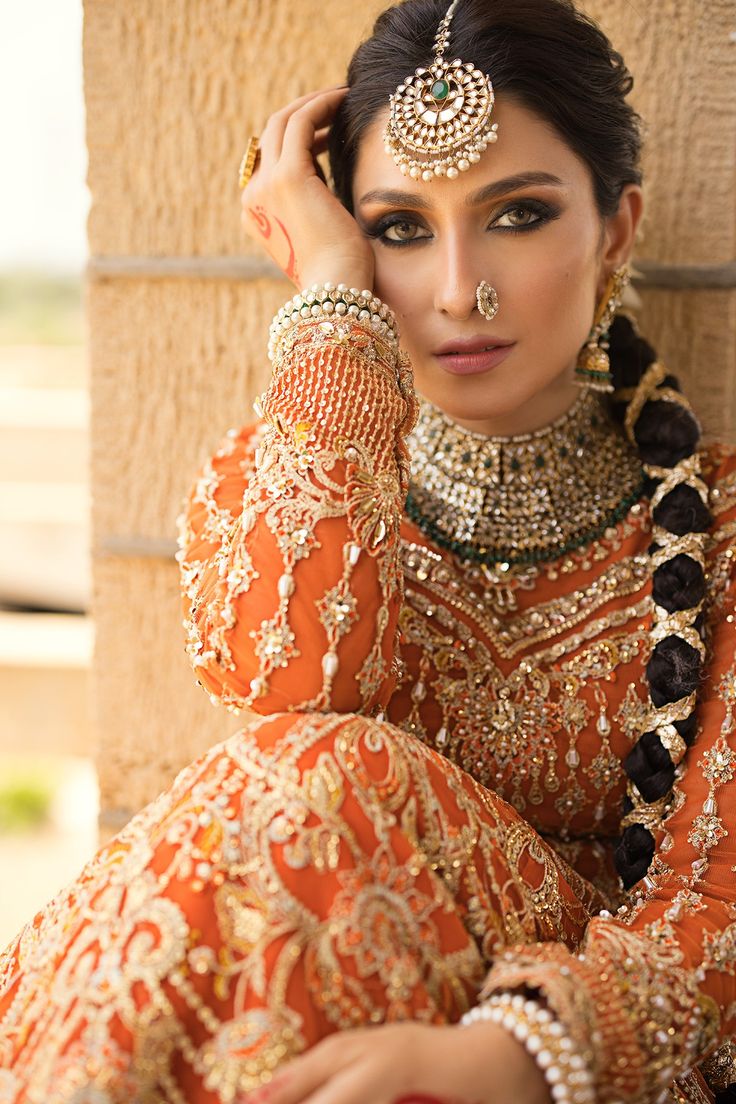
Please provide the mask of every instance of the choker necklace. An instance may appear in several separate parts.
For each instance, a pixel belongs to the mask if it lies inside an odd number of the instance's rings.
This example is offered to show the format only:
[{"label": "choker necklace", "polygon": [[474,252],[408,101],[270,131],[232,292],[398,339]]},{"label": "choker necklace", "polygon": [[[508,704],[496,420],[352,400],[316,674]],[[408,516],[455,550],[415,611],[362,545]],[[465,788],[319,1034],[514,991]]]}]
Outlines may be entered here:
[{"label": "choker necklace", "polygon": [[413,468],[406,508],[408,516],[434,543],[457,554],[462,560],[507,568],[552,560],[603,535],[606,529],[616,524],[643,495],[646,481],[639,457],[608,412],[600,396],[586,388],[561,418],[533,433],[508,437],[491,437],[465,429],[427,401],[422,399],[417,424],[407,439]]}]

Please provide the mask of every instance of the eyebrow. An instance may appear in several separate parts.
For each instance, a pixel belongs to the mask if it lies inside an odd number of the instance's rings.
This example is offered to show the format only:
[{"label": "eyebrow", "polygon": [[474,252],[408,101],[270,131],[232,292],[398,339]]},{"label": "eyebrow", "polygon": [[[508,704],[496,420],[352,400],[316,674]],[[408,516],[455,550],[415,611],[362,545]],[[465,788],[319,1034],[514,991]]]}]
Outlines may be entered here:
[{"label": "eyebrow", "polygon": [[[466,206],[476,206],[509,192],[533,185],[550,185],[558,187],[565,187],[565,182],[555,175],[541,171],[530,171],[506,177],[469,194],[465,201]],[[364,194],[359,201],[360,205],[371,203],[382,203],[419,209],[428,209],[432,205],[425,197],[418,194],[397,189],[375,189]]]}]

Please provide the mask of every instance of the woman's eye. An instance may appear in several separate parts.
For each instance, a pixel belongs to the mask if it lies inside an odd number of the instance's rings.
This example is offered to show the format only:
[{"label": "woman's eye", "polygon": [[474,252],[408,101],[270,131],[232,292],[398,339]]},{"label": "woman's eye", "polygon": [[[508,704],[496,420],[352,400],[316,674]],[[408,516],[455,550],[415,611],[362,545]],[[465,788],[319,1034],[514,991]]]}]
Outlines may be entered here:
[{"label": "woman's eye", "polygon": [[408,220],[401,220],[392,223],[384,229],[382,236],[389,241],[400,242],[412,241],[425,236],[417,233],[422,229],[416,224]]},{"label": "woman's eye", "polygon": [[536,211],[524,206],[516,206],[508,209],[499,217],[499,221],[503,219],[510,219],[510,228],[521,228],[532,225],[540,220],[540,215]]}]

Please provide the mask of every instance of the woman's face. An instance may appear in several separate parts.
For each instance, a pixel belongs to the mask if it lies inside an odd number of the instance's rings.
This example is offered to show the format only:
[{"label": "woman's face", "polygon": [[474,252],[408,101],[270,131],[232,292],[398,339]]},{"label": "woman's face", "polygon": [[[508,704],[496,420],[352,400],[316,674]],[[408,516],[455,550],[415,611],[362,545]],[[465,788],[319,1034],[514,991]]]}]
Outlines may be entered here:
[{"label": "woman's face", "polygon": [[[493,113],[500,135],[470,170],[453,180],[439,178],[427,183],[404,176],[385,152],[382,135],[389,111],[377,118],[361,139],[353,182],[354,213],[361,228],[370,239],[375,258],[375,291],[397,314],[402,343],[413,364],[417,390],[460,423],[480,432],[503,435],[531,431],[561,416],[579,394],[573,375],[577,354],[589,335],[597,301],[613,268],[627,259],[640,209],[635,198],[632,212],[603,221],[597,211],[589,169],[542,118],[511,99],[499,96]],[[439,354],[439,350],[456,351],[454,342],[513,343],[492,367]],[[498,291],[499,311],[490,322],[479,313],[475,290],[483,279]]]}]

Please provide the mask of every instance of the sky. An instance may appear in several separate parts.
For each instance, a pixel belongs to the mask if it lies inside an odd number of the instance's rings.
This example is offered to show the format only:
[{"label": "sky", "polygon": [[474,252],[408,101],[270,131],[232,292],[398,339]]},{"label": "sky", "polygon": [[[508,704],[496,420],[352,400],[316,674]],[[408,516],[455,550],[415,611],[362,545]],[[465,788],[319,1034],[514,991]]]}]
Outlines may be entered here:
[{"label": "sky", "polygon": [[82,72],[82,0],[0,0],[0,272],[20,267],[80,274],[87,258],[86,221],[90,195],[86,186],[87,156],[85,147]]}]

